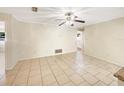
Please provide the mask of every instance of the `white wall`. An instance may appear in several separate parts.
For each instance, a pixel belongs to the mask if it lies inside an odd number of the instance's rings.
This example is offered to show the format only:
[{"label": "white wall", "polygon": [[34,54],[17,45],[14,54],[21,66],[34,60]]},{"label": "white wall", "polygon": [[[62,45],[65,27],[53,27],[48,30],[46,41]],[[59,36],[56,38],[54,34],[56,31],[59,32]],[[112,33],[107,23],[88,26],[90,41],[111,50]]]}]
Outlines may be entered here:
[{"label": "white wall", "polygon": [[11,25],[11,15],[7,14],[0,13],[0,21],[4,21],[5,23],[5,32],[7,33],[6,36],[7,41],[5,43],[5,60],[6,68],[9,68],[13,66],[11,65],[15,63],[12,61],[12,55],[13,57],[12,52],[12,38]]},{"label": "white wall", "polygon": [[63,28],[65,27],[60,27],[52,25],[48,25],[46,26],[39,24],[30,24],[23,23],[19,24],[21,25],[23,29],[19,30],[18,33],[18,42],[20,42],[18,46],[19,46],[19,60],[28,59],[32,58],[48,56],[55,55],[54,50],[57,49],[63,49],[63,53],[73,52],[76,51],[75,41],[76,39],[76,31],[67,29]]},{"label": "white wall", "polygon": [[[1,79],[5,74],[5,41],[1,40],[0,41],[0,81]],[[5,32],[5,26],[4,28],[5,24],[3,21],[0,21],[0,32]]]},{"label": "white wall", "polygon": [[15,64],[20,60],[28,59],[33,58],[48,56],[55,55],[54,50],[62,48],[63,49],[63,53],[67,53],[76,51],[75,41],[76,39],[76,34],[77,32],[73,30],[65,28],[66,27],[61,27],[53,25],[45,25],[29,23],[25,23],[18,21],[10,15],[6,14],[0,14],[0,21],[5,21],[6,23],[7,40],[6,45],[5,53],[6,57],[6,69],[12,69]]},{"label": "white wall", "polygon": [[121,19],[117,19],[106,22],[101,23],[93,25],[86,27],[85,32],[85,53],[88,55],[90,55],[107,61],[121,66],[124,66],[124,18],[119,18]]}]

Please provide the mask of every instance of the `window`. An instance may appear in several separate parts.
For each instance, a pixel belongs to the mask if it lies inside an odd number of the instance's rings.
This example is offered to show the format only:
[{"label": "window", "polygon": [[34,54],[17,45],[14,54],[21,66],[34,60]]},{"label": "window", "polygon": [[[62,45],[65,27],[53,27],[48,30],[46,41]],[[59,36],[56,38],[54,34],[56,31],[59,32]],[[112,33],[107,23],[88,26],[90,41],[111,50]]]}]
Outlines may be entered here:
[{"label": "window", "polygon": [[3,41],[5,38],[5,32],[0,32],[0,41]]}]

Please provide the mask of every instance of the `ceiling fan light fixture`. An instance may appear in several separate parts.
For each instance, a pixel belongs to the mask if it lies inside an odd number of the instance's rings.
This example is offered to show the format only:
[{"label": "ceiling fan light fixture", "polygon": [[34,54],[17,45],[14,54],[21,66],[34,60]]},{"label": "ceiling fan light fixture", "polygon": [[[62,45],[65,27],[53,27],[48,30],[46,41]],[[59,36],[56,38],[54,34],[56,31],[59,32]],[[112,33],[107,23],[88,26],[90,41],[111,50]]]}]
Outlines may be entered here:
[{"label": "ceiling fan light fixture", "polygon": [[74,24],[71,24],[71,26],[74,26]]}]

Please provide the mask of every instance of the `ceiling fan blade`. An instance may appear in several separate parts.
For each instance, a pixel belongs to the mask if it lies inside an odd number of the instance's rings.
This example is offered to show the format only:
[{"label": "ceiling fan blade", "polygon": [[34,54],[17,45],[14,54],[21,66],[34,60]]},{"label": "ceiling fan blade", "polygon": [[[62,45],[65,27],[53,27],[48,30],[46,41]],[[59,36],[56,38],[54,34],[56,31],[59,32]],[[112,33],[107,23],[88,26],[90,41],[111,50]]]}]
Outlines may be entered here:
[{"label": "ceiling fan blade", "polygon": [[65,21],[60,24],[58,25],[60,26],[66,23],[66,21]]},{"label": "ceiling fan blade", "polygon": [[62,21],[63,20],[64,21],[66,19],[61,19],[58,18],[54,20]]},{"label": "ceiling fan blade", "polygon": [[73,20],[76,22],[85,23],[85,21],[81,20]]}]

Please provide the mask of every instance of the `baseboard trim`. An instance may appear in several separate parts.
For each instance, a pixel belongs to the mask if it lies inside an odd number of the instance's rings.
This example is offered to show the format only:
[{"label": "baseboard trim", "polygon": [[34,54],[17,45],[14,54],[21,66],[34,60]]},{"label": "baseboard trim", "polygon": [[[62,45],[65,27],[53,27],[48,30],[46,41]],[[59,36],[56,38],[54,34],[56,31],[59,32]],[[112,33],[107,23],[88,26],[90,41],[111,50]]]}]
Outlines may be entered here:
[{"label": "baseboard trim", "polygon": [[18,62],[17,62],[11,66],[5,68],[5,70],[9,70],[13,69]]},{"label": "baseboard trim", "polygon": [[67,54],[76,52],[77,51],[72,51],[70,52],[60,53],[52,55],[44,56],[35,57],[29,58],[20,59],[14,64],[10,66],[5,68],[5,70],[10,70],[14,68],[17,63],[23,61],[33,59],[45,57],[47,57],[59,55]]},{"label": "baseboard trim", "polygon": [[84,52],[85,55],[93,57],[100,60],[105,61],[112,64],[117,65],[121,67],[123,67],[123,65],[121,64],[117,64],[120,62],[116,62],[109,60],[107,60],[103,58],[90,55],[89,54]]}]

